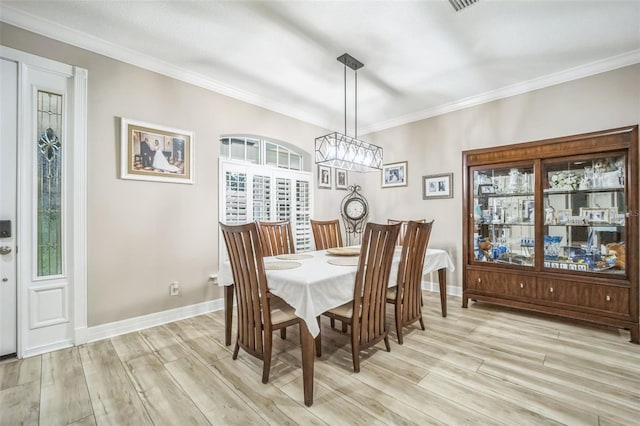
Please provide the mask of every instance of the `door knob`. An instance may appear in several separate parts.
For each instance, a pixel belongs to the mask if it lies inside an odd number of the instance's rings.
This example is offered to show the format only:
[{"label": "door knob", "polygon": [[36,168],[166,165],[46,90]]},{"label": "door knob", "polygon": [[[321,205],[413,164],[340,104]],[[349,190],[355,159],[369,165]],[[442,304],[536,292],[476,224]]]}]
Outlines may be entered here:
[{"label": "door knob", "polygon": [[0,255],[6,255],[10,253],[11,253],[12,250],[11,247],[6,246],[2,246],[1,248],[0,246]]}]

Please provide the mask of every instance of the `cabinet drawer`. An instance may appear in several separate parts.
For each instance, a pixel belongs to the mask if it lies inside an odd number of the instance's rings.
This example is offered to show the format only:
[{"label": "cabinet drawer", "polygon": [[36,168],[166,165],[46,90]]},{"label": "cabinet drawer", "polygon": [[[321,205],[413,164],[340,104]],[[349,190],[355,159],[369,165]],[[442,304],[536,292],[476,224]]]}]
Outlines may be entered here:
[{"label": "cabinet drawer", "polygon": [[630,294],[628,288],[592,284],[586,283],[561,280],[541,279],[538,280],[539,293],[538,297],[543,300],[590,308],[623,314],[629,314],[629,300]]},{"label": "cabinet drawer", "polygon": [[518,274],[469,270],[467,274],[467,288],[488,293],[494,293],[504,295],[535,298],[537,294],[536,287],[536,277],[526,276]]}]

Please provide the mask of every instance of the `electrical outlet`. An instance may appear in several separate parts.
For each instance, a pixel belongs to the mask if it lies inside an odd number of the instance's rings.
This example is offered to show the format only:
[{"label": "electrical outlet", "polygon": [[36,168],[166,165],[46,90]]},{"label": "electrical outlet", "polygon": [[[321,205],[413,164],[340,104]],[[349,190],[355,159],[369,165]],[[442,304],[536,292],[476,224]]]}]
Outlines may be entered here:
[{"label": "electrical outlet", "polygon": [[170,286],[170,296],[178,296],[180,293],[180,289],[179,282],[175,281],[176,282],[172,282]]},{"label": "electrical outlet", "polygon": [[209,276],[209,280],[213,286],[218,284],[218,276],[217,274],[213,274]]}]

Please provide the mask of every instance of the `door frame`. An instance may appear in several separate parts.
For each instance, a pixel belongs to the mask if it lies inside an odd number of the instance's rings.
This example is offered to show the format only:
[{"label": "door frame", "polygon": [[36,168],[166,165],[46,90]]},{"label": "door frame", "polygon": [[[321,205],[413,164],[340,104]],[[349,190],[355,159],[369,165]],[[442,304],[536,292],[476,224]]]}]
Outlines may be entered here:
[{"label": "door frame", "polygon": [[[87,95],[88,71],[83,68],[72,66],[0,45],[0,56],[18,64],[18,68],[17,179],[16,269],[17,295],[17,358],[27,357],[87,342],[87,168]],[[69,224],[72,228],[70,243],[71,250],[67,253],[71,280],[69,311],[72,331],[68,339],[41,343],[36,347],[29,347],[29,303],[26,283],[30,278],[32,263],[31,254],[24,250],[20,251],[20,247],[29,247],[33,244],[27,240],[32,235],[30,231],[32,202],[31,174],[33,169],[32,164],[25,164],[32,157],[27,150],[31,145],[29,141],[34,129],[33,114],[24,98],[31,96],[31,89],[25,77],[30,69],[53,74],[69,79],[71,83],[69,92],[68,125],[67,130],[69,143],[68,160],[68,175],[67,196],[71,197],[69,217]]]}]

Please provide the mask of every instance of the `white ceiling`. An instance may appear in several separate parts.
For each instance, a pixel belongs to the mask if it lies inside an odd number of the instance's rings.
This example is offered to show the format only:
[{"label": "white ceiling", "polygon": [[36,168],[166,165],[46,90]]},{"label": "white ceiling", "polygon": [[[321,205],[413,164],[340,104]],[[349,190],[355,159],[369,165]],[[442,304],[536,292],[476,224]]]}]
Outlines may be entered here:
[{"label": "white ceiling", "polygon": [[[640,0],[615,1],[561,0],[549,1],[483,0],[457,13],[447,0],[413,1],[17,1],[0,0],[0,20],[54,38],[187,81],[333,130],[344,131],[344,67],[335,59],[346,51],[366,65],[358,73],[358,134],[381,129],[496,99],[640,62]],[[353,71],[347,69],[348,133],[353,135]]]}]

